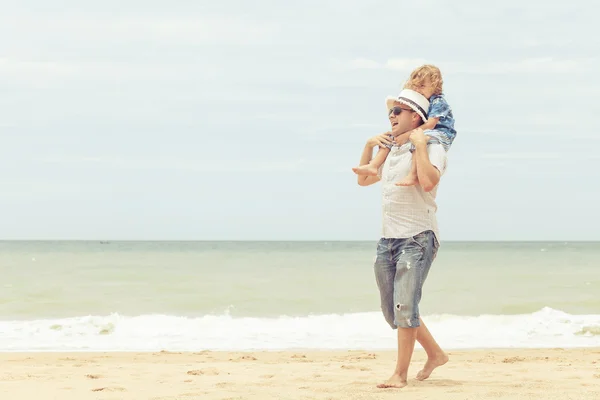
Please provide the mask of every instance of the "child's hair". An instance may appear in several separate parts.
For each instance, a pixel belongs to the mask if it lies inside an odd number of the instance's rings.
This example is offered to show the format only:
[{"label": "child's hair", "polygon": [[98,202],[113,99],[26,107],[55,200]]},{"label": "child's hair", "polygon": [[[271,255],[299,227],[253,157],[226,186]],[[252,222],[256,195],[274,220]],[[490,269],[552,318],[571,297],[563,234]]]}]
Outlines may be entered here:
[{"label": "child's hair", "polygon": [[443,89],[443,81],[441,73],[438,67],[433,65],[427,64],[419,67],[412,71],[408,80],[404,86],[405,89],[409,89],[417,91],[424,87],[425,82],[428,77],[434,89],[433,94],[441,94]]}]

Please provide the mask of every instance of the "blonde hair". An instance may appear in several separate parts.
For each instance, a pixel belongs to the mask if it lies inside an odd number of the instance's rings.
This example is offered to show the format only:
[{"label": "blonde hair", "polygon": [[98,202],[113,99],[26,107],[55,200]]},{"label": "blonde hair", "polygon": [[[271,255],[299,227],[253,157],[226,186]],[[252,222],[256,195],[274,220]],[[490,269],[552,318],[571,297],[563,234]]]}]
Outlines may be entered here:
[{"label": "blonde hair", "polygon": [[405,84],[403,88],[414,90],[420,92],[424,87],[428,79],[433,89],[433,94],[441,94],[443,90],[443,81],[441,73],[438,67],[428,64],[419,67],[412,71],[408,80]]}]

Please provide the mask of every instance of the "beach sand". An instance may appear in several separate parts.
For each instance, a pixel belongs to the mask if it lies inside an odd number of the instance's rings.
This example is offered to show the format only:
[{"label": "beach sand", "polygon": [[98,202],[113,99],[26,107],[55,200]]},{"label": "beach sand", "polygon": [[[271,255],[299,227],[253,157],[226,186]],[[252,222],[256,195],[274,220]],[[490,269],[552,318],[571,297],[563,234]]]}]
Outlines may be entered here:
[{"label": "beach sand", "polygon": [[0,353],[0,399],[13,400],[158,399],[162,400],[201,399],[496,399],[600,399],[600,349],[532,349],[449,351],[449,363],[436,370],[428,380],[420,382],[413,379],[425,360],[424,351],[416,349],[409,373],[409,386],[402,389],[378,389],[375,385],[390,376],[395,362],[395,353],[391,351],[223,352],[176,353],[172,352],[140,353]]}]

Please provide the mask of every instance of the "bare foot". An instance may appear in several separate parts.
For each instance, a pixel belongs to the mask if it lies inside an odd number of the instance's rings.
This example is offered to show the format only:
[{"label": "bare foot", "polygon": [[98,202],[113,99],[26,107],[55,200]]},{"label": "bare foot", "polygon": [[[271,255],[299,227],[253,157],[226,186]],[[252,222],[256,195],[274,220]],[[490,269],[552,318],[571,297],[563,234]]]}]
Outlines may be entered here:
[{"label": "bare foot", "polygon": [[355,167],[351,169],[358,175],[361,175],[376,176],[378,171],[376,167],[367,165],[362,165],[364,166]]},{"label": "bare foot", "polygon": [[422,370],[418,372],[416,379],[421,381],[426,379],[430,376],[434,369],[443,365],[448,362],[449,358],[446,353],[442,353],[433,358],[430,358],[429,357]]},{"label": "bare foot", "polygon": [[408,385],[405,379],[401,378],[399,374],[394,374],[385,382],[378,385],[376,386],[379,388],[402,388]]},{"label": "bare foot", "polygon": [[415,185],[418,183],[418,179],[416,176],[408,175],[401,181],[395,184],[397,186],[410,186]]}]

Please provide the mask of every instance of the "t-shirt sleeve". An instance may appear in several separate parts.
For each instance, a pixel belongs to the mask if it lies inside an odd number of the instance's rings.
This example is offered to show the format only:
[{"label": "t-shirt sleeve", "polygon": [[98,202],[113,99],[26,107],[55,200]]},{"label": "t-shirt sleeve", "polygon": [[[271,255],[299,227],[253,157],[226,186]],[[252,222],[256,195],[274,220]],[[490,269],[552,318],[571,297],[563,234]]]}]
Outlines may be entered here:
[{"label": "t-shirt sleeve", "polygon": [[438,118],[442,118],[448,116],[451,110],[449,105],[443,97],[435,97],[431,102],[430,106],[429,117]]},{"label": "t-shirt sleeve", "polygon": [[447,154],[442,145],[437,143],[433,143],[427,146],[428,150],[429,159],[433,166],[434,166],[440,171],[440,175],[443,175],[446,169],[447,165]]}]

